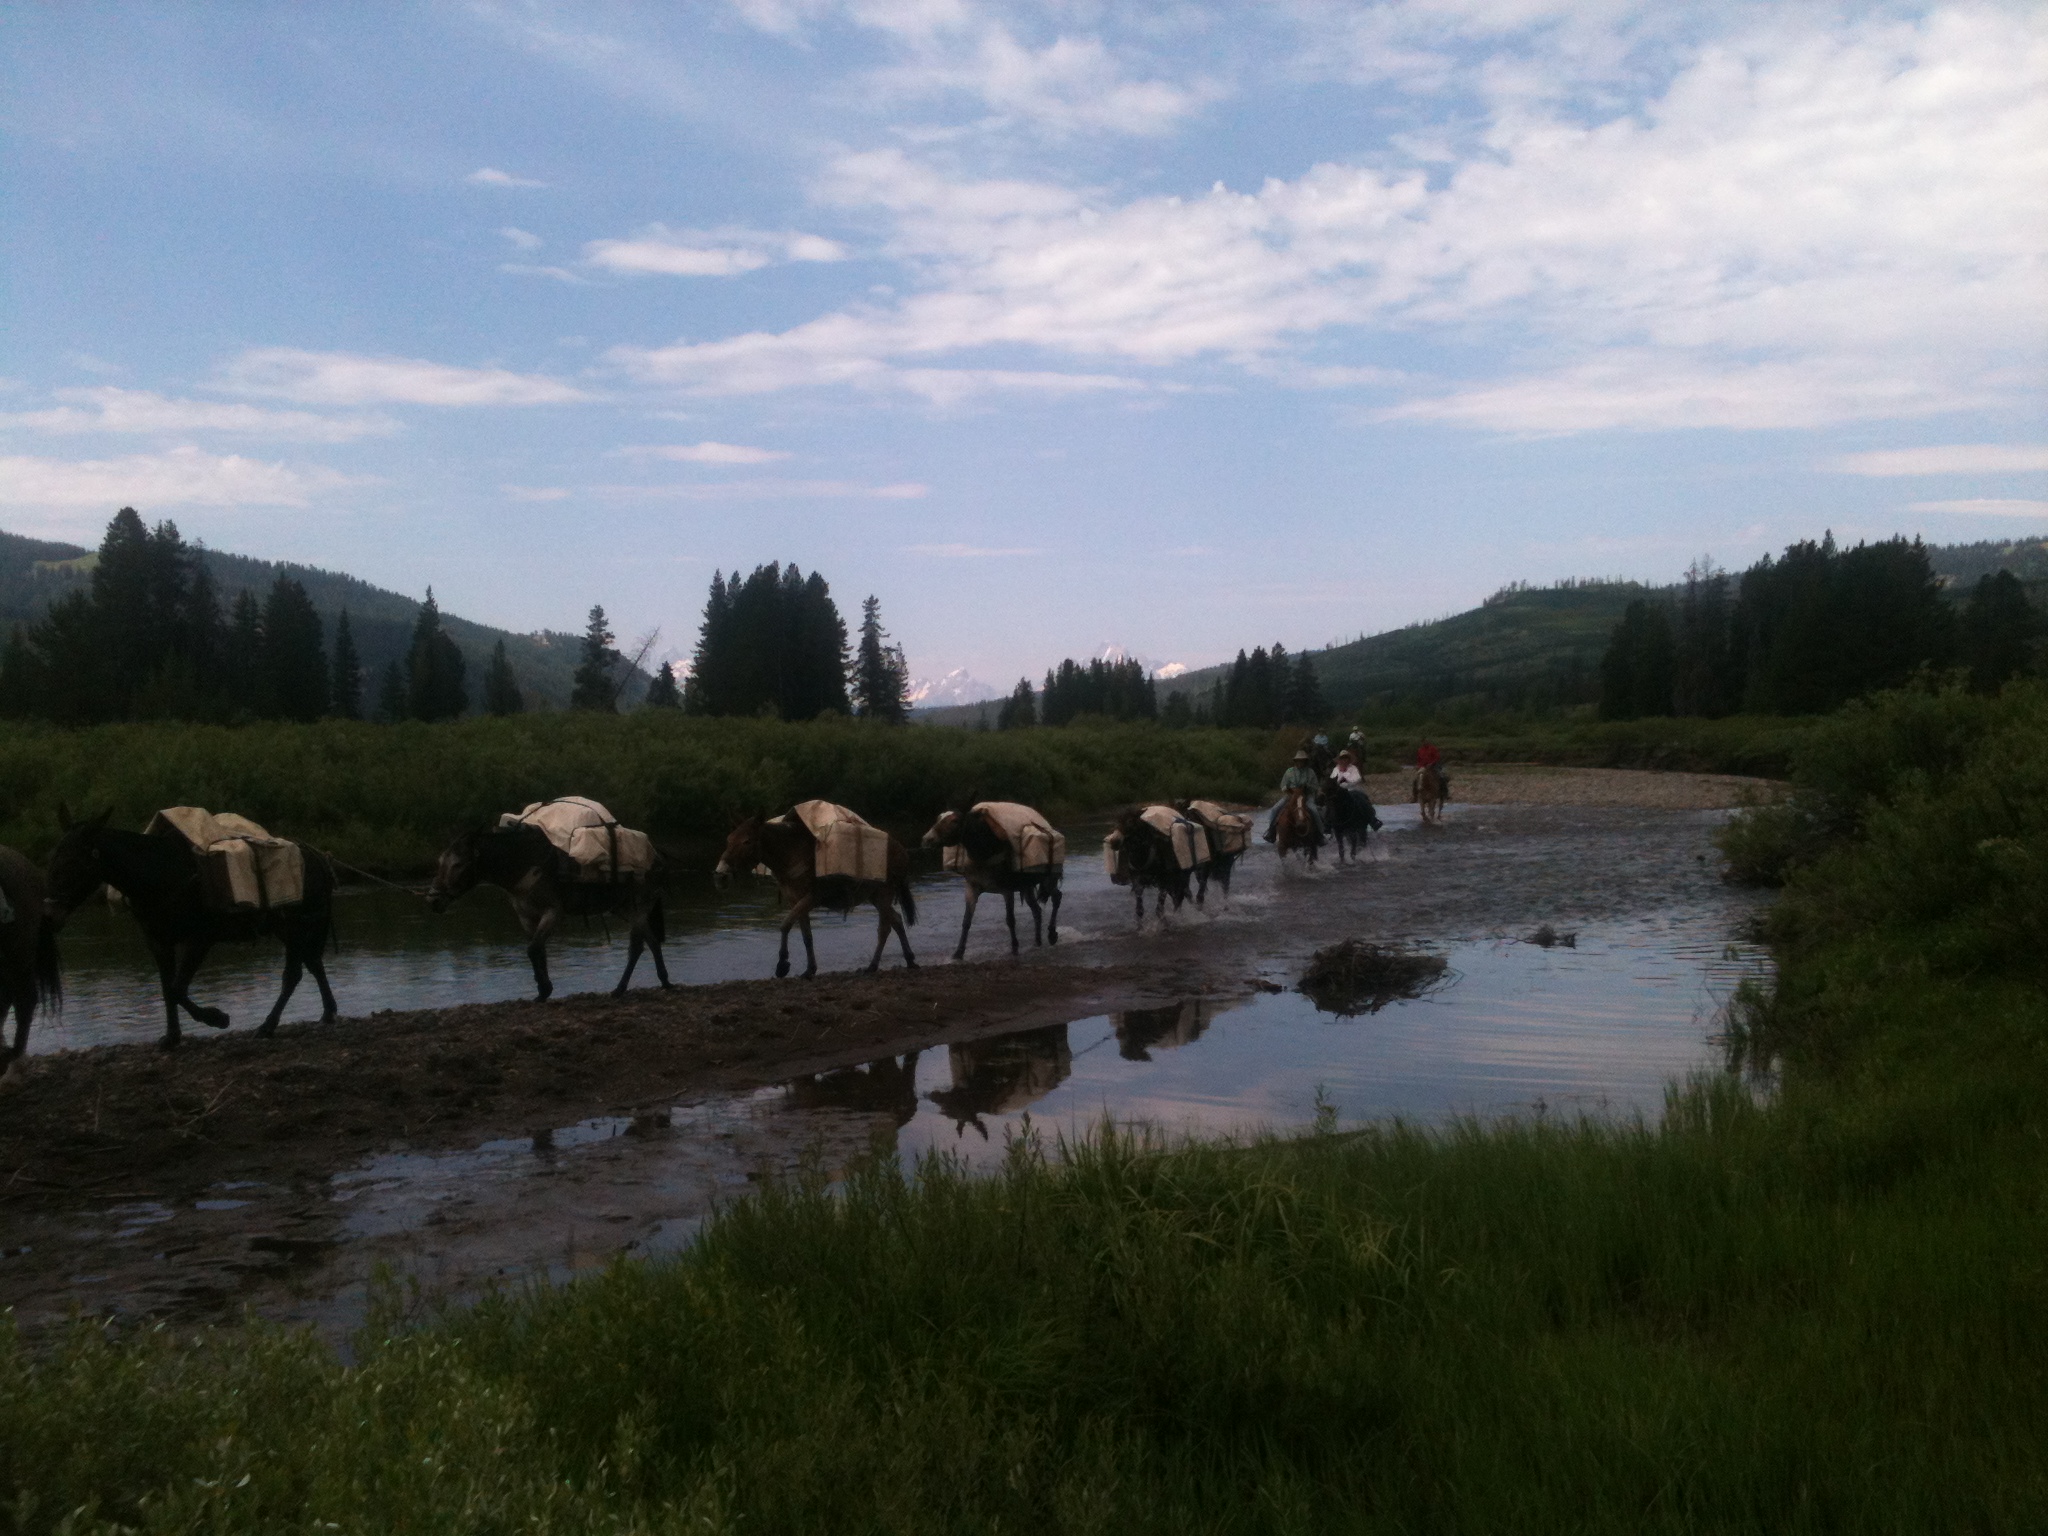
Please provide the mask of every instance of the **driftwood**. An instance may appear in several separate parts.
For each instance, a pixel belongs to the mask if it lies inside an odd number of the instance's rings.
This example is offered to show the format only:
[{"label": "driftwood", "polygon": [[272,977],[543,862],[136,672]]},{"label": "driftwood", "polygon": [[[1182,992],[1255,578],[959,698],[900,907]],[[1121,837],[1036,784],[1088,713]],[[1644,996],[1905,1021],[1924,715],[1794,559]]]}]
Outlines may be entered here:
[{"label": "driftwood", "polygon": [[1353,938],[1315,952],[1298,986],[1320,1011],[1351,1017],[1374,1013],[1395,1001],[1419,997],[1448,978],[1447,962],[1440,956],[1407,946],[1374,944]]}]

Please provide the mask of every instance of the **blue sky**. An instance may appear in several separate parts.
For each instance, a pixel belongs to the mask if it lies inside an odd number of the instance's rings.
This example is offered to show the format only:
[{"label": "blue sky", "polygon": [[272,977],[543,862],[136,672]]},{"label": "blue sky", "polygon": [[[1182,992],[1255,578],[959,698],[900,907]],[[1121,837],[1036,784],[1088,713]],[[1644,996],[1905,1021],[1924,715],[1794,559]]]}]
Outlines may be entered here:
[{"label": "blue sky", "polygon": [[0,528],[90,543],[123,502],[224,549],[339,568],[511,628],[576,628],[590,603],[686,656],[712,570],[782,559],[824,571],[849,615],[870,592],[922,677],[963,667],[993,685],[1114,643],[1158,663],[1206,664],[1259,641],[1309,646],[1471,606],[1506,581],[1609,573],[1668,580],[1701,553],[1735,567],[1798,536],[1919,533],[1939,542],[2048,533],[2048,13],[2035,4],[1859,7],[1465,0],[1378,4],[984,4],[969,0],[705,0],[692,4],[17,6],[1,34]]}]

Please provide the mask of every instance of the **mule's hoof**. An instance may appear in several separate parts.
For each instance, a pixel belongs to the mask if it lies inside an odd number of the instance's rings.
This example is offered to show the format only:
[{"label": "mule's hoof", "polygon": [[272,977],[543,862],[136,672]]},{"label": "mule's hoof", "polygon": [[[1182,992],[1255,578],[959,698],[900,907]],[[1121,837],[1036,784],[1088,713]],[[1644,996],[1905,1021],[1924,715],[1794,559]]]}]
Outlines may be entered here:
[{"label": "mule's hoof", "polygon": [[159,1040],[159,1049],[168,1052],[177,1050],[181,1044],[180,1037],[167,1034]]},{"label": "mule's hoof", "polygon": [[789,974],[791,967],[789,962],[786,958],[778,961],[773,974],[778,978],[786,978]]},{"label": "mule's hoof", "polygon": [[611,995],[616,998],[625,995],[627,988],[625,984],[621,983],[612,989]]},{"label": "mule's hoof", "polygon": [[215,1029],[227,1029],[230,1025],[230,1016],[220,1010],[208,1009],[202,1011],[197,1017],[197,1021]]},{"label": "mule's hoof", "polygon": [[914,958],[906,957],[906,968],[914,970],[919,968],[918,962]]},{"label": "mule's hoof", "polygon": [[324,1025],[335,1023],[339,1013],[335,1010],[327,1010],[322,1013],[319,1022]]},{"label": "mule's hoof", "polygon": [[955,963],[961,963],[964,959],[965,949],[963,945],[953,953],[952,958]]},{"label": "mule's hoof", "polygon": [[278,1026],[278,1019],[269,1019],[259,1026],[255,1032],[259,1037],[266,1038],[273,1036]]}]

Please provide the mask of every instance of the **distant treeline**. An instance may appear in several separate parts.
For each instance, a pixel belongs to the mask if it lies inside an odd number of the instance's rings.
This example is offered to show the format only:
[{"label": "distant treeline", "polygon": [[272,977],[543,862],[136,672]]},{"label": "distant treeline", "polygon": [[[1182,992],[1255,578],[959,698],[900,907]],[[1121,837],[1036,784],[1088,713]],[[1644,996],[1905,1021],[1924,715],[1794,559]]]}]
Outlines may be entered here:
[{"label": "distant treeline", "polygon": [[1818,715],[1875,691],[1899,686],[1921,668],[1964,667],[1974,688],[1984,692],[2037,667],[2042,626],[2019,581],[2008,570],[1982,576],[1959,612],[1946,596],[1921,541],[1899,538],[1840,550],[1831,537],[1789,545],[1781,558],[1765,557],[1736,580],[1704,563],[1693,566],[1674,598],[1633,600],[1615,626],[1600,668],[1600,715],[1607,720],[1653,716]]},{"label": "distant treeline", "polygon": [[682,705],[687,714],[712,717],[767,716],[790,721],[851,714],[899,723],[907,716],[908,668],[901,647],[891,646],[881,625],[877,598],[866,599],[858,651],[849,651],[848,632],[825,579],[814,570],[807,578],[796,564],[770,563],[746,575],[714,572]]},{"label": "distant treeline", "polygon": [[1314,663],[1306,652],[1291,656],[1277,641],[1273,647],[1239,652],[1232,666],[1202,695],[1172,692],[1161,707],[1156,680],[1135,660],[1077,662],[1069,657],[1047,673],[1042,691],[1035,696],[1028,677],[1000,705],[994,722],[999,730],[1038,725],[1060,726],[1085,717],[1122,721],[1156,719],[1177,729],[1198,726],[1263,729],[1320,722],[1328,713]]},{"label": "distant treeline", "polygon": [[[445,628],[431,589],[416,613],[405,650],[384,667],[371,701],[348,609],[339,610],[330,636],[303,583],[280,572],[264,597],[244,588],[224,607],[208,564],[170,520],[149,529],[134,508],[122,508],[107,527],[87,584],[57,597],[38,620],[15,624],[0,658],[0,716],[75,726],[127,720],[178,720],[223,724],[262,720],[442,720],[462,715],[472,703],[464,653]],[[622,687],[638,674],[613,647],[601,607],[592,610],[571,707],[614,711]],[[482,706],[489,714],[518,714],[526,704],[502,638],[483,673]]]}]

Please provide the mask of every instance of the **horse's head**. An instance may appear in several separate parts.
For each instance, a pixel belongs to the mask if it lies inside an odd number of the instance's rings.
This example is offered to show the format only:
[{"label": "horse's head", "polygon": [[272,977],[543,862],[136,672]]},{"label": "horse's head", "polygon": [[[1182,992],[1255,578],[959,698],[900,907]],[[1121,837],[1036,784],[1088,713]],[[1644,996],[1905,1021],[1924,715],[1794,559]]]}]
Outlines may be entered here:
[{"label": "horse's head", "polygon": [[60,927],[72,912],[107,881],[100,839],[111,813],[76,821],[60,802],[58,820],[62,835],[47,865],[43,918],[53,928]]},{"label": "horse's head", "polygon": [[720,889],[726,888],[737,873],[752,869],[763,862],[761,844],[765,816],[757,814],[746,818],[729,835],[720,859],[714,871],[714,885]]},{"label": "horse's head", "polygon": [[485,829],[471,828],[457,834],[440,856],[426,899],[436,913],[445,912],[452,902],[475,887],[480,880],[480,867],[484,846],[488,833]]},{"label": "horse's head", "polygon": [[955,845],[961,841],[964,828],[964,817],[960,811],[950,809],[941,812],[922,839],[922,846],[929,849]]}]

